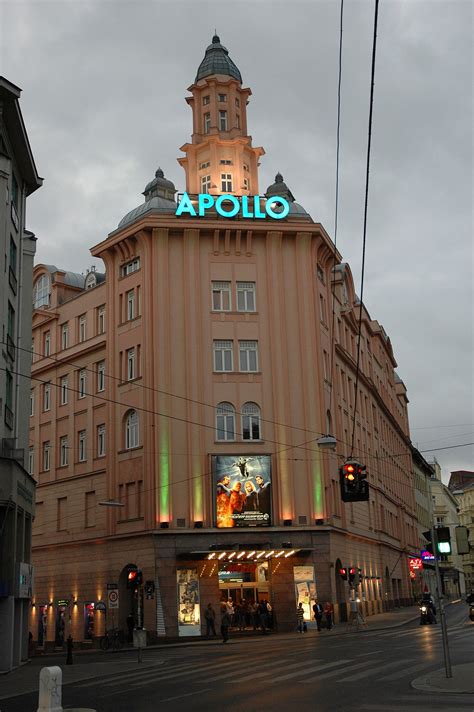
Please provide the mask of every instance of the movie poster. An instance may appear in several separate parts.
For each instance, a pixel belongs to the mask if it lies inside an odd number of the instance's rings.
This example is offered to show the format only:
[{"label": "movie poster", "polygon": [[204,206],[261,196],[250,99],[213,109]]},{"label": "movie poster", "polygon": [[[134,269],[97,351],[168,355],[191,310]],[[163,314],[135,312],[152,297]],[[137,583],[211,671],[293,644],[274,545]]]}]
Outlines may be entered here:
[{"label": "movie poster", "polygon": [[219,455],[212,457],[213,482],[214,486],[216,507],[216,526],[220,528],[272,526],[272,492],[271,469],[271,456],[267,455]]},{"label": "movie poster", "polygon": [[197,569],[177,569],[177,585],[178,623],[179,635],[200,635],[201,631],[200,620],[200,610],[199,579]]}]

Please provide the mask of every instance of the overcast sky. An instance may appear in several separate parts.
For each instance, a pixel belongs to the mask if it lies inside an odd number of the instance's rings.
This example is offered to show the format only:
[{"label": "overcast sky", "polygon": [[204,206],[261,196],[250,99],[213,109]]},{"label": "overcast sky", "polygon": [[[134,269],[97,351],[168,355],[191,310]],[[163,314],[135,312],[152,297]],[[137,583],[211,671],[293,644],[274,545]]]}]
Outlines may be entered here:
[{"label": "overcast sky", "polygon": [[[46,183],[28,201],[28,226],[38,237],[37,261],[80,272],[93,264],[88,248],[106,238],[126,212],[143,202],[141,193],[159,165],[181,191],[184,187],[184,173],[176,161],[180,146],[191,138],[191,112],[184,99],[215,28],[253,93],[247,117],[254,144],[266,148],[259,175],[262,193],[280,170],[297,200],[334,238],[336,102],[340,4],[338,0],[232,2],[103,0],[85,1],[0,0],[0,73],[23,89],[21,106],[37,166]],[[473,382],[473,229],[472,3],[468,0],[380,0],[364,301],[372,317],[382,324],[392,340],[399,373],[408,388],[412,441],[423,451],[474,441]],[[360,286],[363,208],[374,3],[370,0],[345,0],[344,21],[338,248],[352,269],[358,293]],[[427,460],[435,455],[442,467],[445,481],[454,469],[474,469],[473,447],[424,453]]]}]

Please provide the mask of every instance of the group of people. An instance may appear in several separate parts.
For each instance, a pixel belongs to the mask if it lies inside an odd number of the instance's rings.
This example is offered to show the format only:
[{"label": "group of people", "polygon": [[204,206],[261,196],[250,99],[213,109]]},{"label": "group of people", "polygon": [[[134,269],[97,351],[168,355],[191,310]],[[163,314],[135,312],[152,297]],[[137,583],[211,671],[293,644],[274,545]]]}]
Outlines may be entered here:
[{"label": "group of people", "polygon": [[[334,610],[332,603],[328,601],[325,603],[324,607],[316,600],[312,606],[314,617],[317,625],[317,629],[320,633],[322,626],[323,616],[325,620],[326,629],[330,630],[333,626]],[[301,633],[306,632],[307,629],[307,625],[304,619],[304,611],[302,602],[300,602],[296,610],[297,630]]]},{"label": "group of people", "polygon": [[[221,602],[220,619],[220,629],[223,640],[223,642],[227,642],[229,635],[229,629],[234,626],[241,631],[248,627],[253,627],[253,631],[259,629],[265,634],[269,628],[273,627],[273,611],[271,605],[265,599],[249,602],[242,600],[234,605],[232,598]],[[216,613],[211,603],[209,603],[205,611],[206,631],[206,637],[216,636]]]}]

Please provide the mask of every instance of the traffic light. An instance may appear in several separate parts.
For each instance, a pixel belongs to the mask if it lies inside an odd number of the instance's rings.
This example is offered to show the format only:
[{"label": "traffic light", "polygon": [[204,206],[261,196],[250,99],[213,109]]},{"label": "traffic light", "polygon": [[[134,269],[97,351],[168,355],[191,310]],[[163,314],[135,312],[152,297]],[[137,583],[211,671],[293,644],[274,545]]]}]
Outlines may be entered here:
[{"label": "traffic light", "polygon": [[349,582],[350,584],[354,584],[355,579],[357,571],[358,570],[354,567],[350,567],[349,570]]},{"label": "traffic light", "polygon": [[447,555],[451,554],[451,542],[450,531],[449,527],[440,527],[436,529],[437,547],[439,554]]},{"label": "traffic light", "polygon": [[137,566],[133,565],[128,568],[127,575],[127,589],[136,589],[142,582],[142,571]]},{"label": "traffic light", "polygon": [[367,476],[366,466],[354,461],[347,461],[340,469],[340,478],[341,498],[344,502],[367,501],[369,498],[369,486],[366,480]]},{"label": "traffic light", "polygon": [[340,576],[343,580],[347,580],[348,576],[347,569],[343,567],[342,567],[340,568],[339,569],[339,574]]},{"label": "traffic light", "polygon": [[422,534],[426,541],[428,542],[424,549],[424,550],[428,552],[432,555],[434,554],[433,550],[433,546],[431,538],[431,530],[427,530],[427,531],[422,532]]}]

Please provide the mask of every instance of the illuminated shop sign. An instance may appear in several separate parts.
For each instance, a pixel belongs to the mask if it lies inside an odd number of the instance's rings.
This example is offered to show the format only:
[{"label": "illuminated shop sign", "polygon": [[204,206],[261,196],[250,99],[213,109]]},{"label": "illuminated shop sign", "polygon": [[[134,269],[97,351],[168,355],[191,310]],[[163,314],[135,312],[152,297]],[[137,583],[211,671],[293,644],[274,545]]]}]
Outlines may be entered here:
[{"label": "illuminated shop sign", "polygon": [[272,499],[271,459],[269,455],[219,455],[212,458],[212,467],[215,492],[215,504],[216,526],[220,528],[272,526],[272,511],[271,507]]},{"label": "illuminated shop sign", "polygon": [[290,208],[287,199],[277,196],[266,199],[256,196],[243,196],[239,197],[229,194],[221,195],[216,198],[209,194],[200,194],[191,197],[185,192],[182,196],[176,210],[176,216],[189,215],[193,217],[204,217],[208,210],[215,210],[220,217],[229,218],[234,217],[264,219],[268,217],[277,220],[285,218],[289,213]]}]

